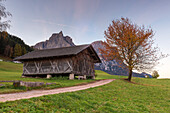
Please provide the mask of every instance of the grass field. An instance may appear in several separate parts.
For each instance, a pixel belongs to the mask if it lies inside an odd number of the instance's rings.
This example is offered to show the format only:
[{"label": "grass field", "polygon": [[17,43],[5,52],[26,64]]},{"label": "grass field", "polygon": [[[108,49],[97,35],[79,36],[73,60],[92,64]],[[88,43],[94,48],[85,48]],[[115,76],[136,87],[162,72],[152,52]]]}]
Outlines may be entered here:
[{"label": "grass field", "polygon": [[115,75],[111,75],[107,73],[100,70],[95,70],[95,71],[97,75],[96,79],[98,80],[103,79],[114,79],[127,78],[126,76],[121,76]]},{"label": "grass field", "polygon": [[[19,100],[19,101],[0,103],[0,112],[59,112],[69,112],[77,113],[86,112],[88,113],[93,112],[106,112],[104,113],[113,112],[120,112],[124,113],[133,112],[143,113],[143,112],[147,113],[151,112],[156,113],[168,113],[170,110],[170,82],[169,80],[165,80],[147,79],[135,78],[134,81],[138,81],[143,84],[147,83],[147,87],[146,85],[133,84],[120,79],[118,79],[106,85],[81,91],[74,92],[70,93],[66,93],[53,95],[44,96],[36,98]],[[156,86],[151,86],[154,85]]]},{"label": "grass field", "polygon": [[[60,78],[61,79],[55,78],[50,79],[40,78],[21,78],[22,72],[22,64],[17,64],[10,62],[0,62],[0,81],[4,81],[17,80],[33,82],[37,82],[52,83],[56,83],[56,85],[52,85],[40,87],[37,88],[41,89],[39,88],[44,89],[50,89],[54,88],[63,87],[72,86],[84,83],[86,83],[94,81],[95,80],[71,80],[71,81],[66,79]],[[20,88],[14,88],[12,84],[13,83],[10,83],[0,82],[0,84],[6,84],[6,86],[1,86],[0,89],[0,93],[6,93],[15,92],[19,92],[23,91],[28,90],[28,89],[22,87]],[[30,88],[29,88],[30,91],[32,89]]]},{"label": "grass field", "polygon": [[[10,62],[0,62],[0,81],[20,80],[22,81],[37,82],[52,83],[56,83],[56,85],[45,86],[41,87],[36,87],[39,89],[49,89],[63,87],[72,86],[84,83],[87,83],[95,81],[96,80],[70,80],[59,78],[61,79],[57,78],[48,79],[42,78],[21,78],[22,70],[22,64],[18,64]],[[7,82],[9,83],[0,82],[0,84],[6,84],[6,86],[1,86],[0,89],[0,94],[4,93],[19,92],[29,90],[31,90],[31,88],[27,88],[23,87],[19,88],[14,88],[11,81],[11,83]],[[113,76],[101,71],[96,70],[98,71],[95,72],[99,75],[97,78],[98,79],[103,79],[116,78],[120,78],[120,76]]]},{"label": "grass field", "polygon": [[[148,112],[157,113],[168,113],[170,110],[170,80],[143,78],[132,78],[134,83],[130,83],[122,79],[121,80],[122,76],[116,76],[110,75],[101,71],[96,71],[98,76],[97,75],[97,79],[109,79],[116,78],[116,80],[106,85],[81,91],[51,95],[44,96],[36,98],[26,99],[10,102],[0,103],[0,112],[54,112],[61,113],[59,112],[68,113],[72,112],[75,113],[79,113],[84,112],[89,113],[94,112],[98,113],[102,112],[103,113],[116,112],[126,113],[135,112],[142,113],[140,112],[150,113]],[[5,73],[2,77],[1,74],[6,72],[6,76],[12,75],[11,74],[15,75],[19,79],[26,80],[25,78],[20,78],[21,70],[19,72],[15,71],[16,69],[11,69],[11,73],[4,71],[6,69],[5,66],[0,65],[0,68],[5,68],[0,70],[0,77],[4,79]],[[71,85],[75,84],[81,81],[76,80],[69,83],[64,83],[63,84],[64,80],[60,80],[59,84]],[[45,79],[28,79],[28,80],[47,81],[52,81]],[[11,64],[16,66],[22,68],[22,64]],[[57,80],[51,80],[55,82]]]}]

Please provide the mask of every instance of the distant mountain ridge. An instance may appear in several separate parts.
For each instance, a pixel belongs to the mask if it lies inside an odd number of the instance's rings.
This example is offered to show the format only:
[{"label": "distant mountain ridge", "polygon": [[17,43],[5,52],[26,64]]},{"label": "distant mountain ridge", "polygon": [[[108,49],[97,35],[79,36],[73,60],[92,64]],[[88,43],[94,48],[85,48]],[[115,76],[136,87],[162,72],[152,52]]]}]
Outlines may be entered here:
[{"label": "distant mountain ridge", "polygon": [[[104,42],[100,41],[96,41],[92,43],[92,45],[99,56],[102,62],[103,63],[96,63],[95,65],[95,69],[97,70],[101,70],[108,73],[112,75],[121,75],[128,76],[129,74],[128,67],[127,69],[126,66],[127,65],[121,64],[115,60],[112,60],[108,61],[103,57],[102,56],[102,52],[101,54],[99,49],[101,48],[102,49],[106,48],[104,46]],[[147,77],[151,78],[153,77],[149,74],[142,72],[144,73],[139,73],[133,72],[133,77],[140,77],[144,78]],[[126,67],[124,68],[123,68],[121,67]]]},{"label": "distant mountain ridge", "polygon": [[72,40],[73,39],[68,36],[63,36],[62,30],[61,32],[57,33],[53,33],[51,37],[50,36],[49,40],[45,40],[47,41],[37,43],[34,47],[33,45],[33,48],[38,49],[42,49],[55,48],[66,47],[70,46],[74,46],[75,45],[72,41]]},{"label": "distant mountain ridge", "polygon": [[106,60],[103,56],[102,58],[102,54],[100,52],[99,48],[103,49],[105,48],[103,42],[101,41],[96,41],[92,43],[92,47],[93,46],[95,50],[98,54],[102,62],[103,63],[96,63],[95,65],[95,69],[97,70],[101,70],[113,75],[123,75],[127,76],[128,74],[128,69],[122,69],[120,64],[115,60],[106,61]]}]

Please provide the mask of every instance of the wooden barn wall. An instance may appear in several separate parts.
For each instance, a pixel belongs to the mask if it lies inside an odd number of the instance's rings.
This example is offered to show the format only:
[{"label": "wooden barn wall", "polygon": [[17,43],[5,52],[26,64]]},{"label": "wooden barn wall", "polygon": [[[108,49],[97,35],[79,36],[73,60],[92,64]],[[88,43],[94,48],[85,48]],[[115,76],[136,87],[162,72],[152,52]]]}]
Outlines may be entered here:
[{"label": "wooden barn wall", "polygon": [[72,62],[73,66],[73,72],[80,75],[93,76],[94,76],[95,72],[94,67],[93,58],[91,57],[90,56],[89,52],[86,50],[84,50],[84,51],[80,53],[76,56],[72,58],[73,64]]},{"label": "wooden barn wall", "polygon": [[73,69],[72,68],[72,63],[71,58],[58,58],[54,59],[54,58],[52,59],[40,60],[28,61],[24,62],[23,69],[23,75],[32,75],[36,74],[34,75],[43,74],[52,74],[67,73],[71,73]]}]

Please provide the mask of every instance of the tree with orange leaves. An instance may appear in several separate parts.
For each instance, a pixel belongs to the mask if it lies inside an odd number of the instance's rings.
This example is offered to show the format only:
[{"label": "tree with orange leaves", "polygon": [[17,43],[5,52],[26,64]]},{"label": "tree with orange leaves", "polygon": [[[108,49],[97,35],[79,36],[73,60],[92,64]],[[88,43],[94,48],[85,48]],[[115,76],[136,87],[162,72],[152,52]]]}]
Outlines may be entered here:
[{"label": "tree with orange leaves", "polygon": [[140,71],[144,71],[152,69],[158,62],[158,61],[166,55],[158,54],[159,48],[157,47],[153,47],[154,42],[153,39],[154,33],[153,35],[153,30],[150,28],[147,29],[143,26],[141,26],[141,27],[136,24],[131,22],[128,18],[122,18],[119,20],[114,20],[113,19],[112,24],[109,25],[108,29],[104,32],[106,41],[105,42],[105,49],[102,49],[100,50],[103,55],[109,60],[115,59],[120,62],[121,62],[126,65],[129,71],[128,81],[131,81],[132,75],[132,70],[136,69],[136,70]]}]

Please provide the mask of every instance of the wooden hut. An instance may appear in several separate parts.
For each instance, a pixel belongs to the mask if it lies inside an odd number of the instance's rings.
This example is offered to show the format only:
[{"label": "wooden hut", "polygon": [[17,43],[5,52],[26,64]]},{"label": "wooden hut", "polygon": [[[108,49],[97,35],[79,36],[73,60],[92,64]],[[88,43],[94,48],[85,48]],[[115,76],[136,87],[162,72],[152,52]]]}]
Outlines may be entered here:
[{"label": "wooden hut", "polygon": [[69,79],[74,79],[75,76],[84,77],[85,80],[86,78],[86,77],[95,79],[95,76],[94,63],[100,63],[101,61],[97,54],[92,46],[93,45],[79,45],[81,46],[76,46],[57,48],[49,49],[37,50],[30,52],[22,56],[18,57],[13,60],[18,61],[24,62],[23,63],[23,72],[22,76],[40,77],[64,75],[68,75],[69,77]]}]

